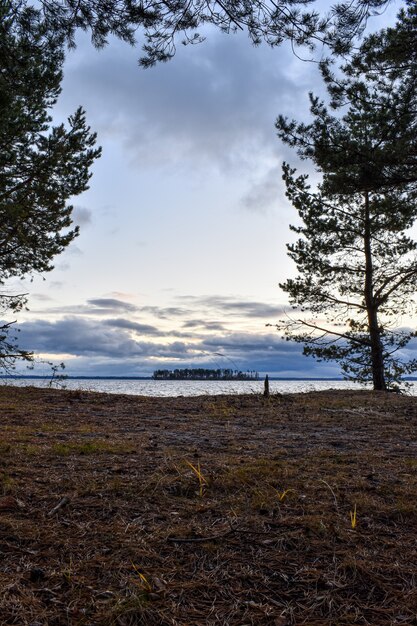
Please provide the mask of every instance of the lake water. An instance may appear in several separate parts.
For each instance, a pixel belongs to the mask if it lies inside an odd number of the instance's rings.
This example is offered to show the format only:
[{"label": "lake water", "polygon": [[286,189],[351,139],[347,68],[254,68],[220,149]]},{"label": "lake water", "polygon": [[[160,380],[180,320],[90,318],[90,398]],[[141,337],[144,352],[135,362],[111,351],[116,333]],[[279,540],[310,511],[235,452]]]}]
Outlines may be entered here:
[{"label": "lake water", "polygon": [[[230,394],[258,394],[263,392],[263,381],[177,381],[135,380],[123,379],[119,380],[97,379],[68,379],[63,382],[64,388],[72,390],[83,390],[110,393],[164,397]],[[294,393],[330,389],[337,389],[341,390],[352,389],[358,390],[365,387],[346,381],[318,380],[275,381],[270,380],[270,393]],[[3,379],[3,384],[23,386],[49,387],[50,379],[21,378],[23,379]],[[417,395],[417,383],[412,381],[409,393]]]}]

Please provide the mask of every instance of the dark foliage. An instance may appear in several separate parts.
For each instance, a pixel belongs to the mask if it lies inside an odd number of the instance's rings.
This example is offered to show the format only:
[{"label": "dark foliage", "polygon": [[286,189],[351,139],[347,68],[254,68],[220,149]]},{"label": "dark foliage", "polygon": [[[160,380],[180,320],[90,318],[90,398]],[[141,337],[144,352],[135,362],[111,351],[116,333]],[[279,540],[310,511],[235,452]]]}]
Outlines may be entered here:
[{"label": "dark foliage", "polygon": [[259,376],[258,372],[251,371],[243,372],[237,370],[227,369],[190,368],[184,368],[186,369],[164,370],[158,370],[154,371],[152,378],[159,380],[242,380],[258,380]]},{"label": "dark foliage", "polygon": [[60,2],[40,0],[40,5],[50,28],[70,44],[74,44],[76,29],[91,30],[93,44],[99,47],[104,45],[110,35],[114,35],[132,44],[136,42],[137,30],[141,31],[144,39],[143,54],[140,62],[144,67],[170,59],[174,54],[178,43],[197,43],[203,40],[197,29],[210,24],[224,32],[246,31],[254,45],[264,41],[273,47],[288,39],[295,45],[307,45],[312,47],[319,42],[328,44],[337,54],[349,51],[353,39],[362,32],[368,17],[389,4],[390,0],[355,0],[351,2],[339,2],[322,15],[315,8],[314,0],[283,0],[277,1],[249,0],[150,0],[146,3],[136,0],[64,0]]},{"label": "dark foliage", "polygon": [[406,6],[400,10],[398,22],[395,27],[391,27],[380,31],[368,37],[361,48],[360,54],[355,55],[351,69],[365,72],[372,75],[373,79],[377,78],[381,80],[389,78],[402,76],[405,71],[415,71],[417,56],[417,5],[415,0],[406,0]]},{"label": "dark foliage", "polygon": [[363,382],[371,381],[377,390],[401,383],[402,376],[417,369],[417,360],[405,361],[402,351],[416,333],[401,327],[403,318],[415,314],[414,294],[417,284],[417,245],[409,233],[416,217],[417,161],[416,123],[417,102],[415,68],[412,64],[402,73],[372,80],[372,62],[360,71],[357,65],[345,67],[345,79],[335,81],[326,65],[323,69],[333,104],[339,108],[338,115],[332,115],[321,101],[311,95],[312,124],[300,124],[280,117],[277,122],[278,135],[289,145],[296,147],[301,158],[311,159],[324,178],[314,193],[308,185],[306,176],[296,176],[294,170],[285,164],[284,175],[288,197],[298,212],[303,225],[291,229],[302,237],[288,247],[289,255],[297,264],[298,276],[280,286],[289,294],[291,303],[302,313],[298,318],[281,322],[278,326],[290,338],[304,344],[304,353],[322,360],[338,360],[346,377]]},{"label": "dark foliage", "polygon": [[[67,203],[69,199],[87,189],[92,162],[100,155],[100,149],[94,147],[96,138],[86,124],[84,111],[80,108],[68,119],[68,125],[51,126],[50,110],[59,95],[62,75],[63,51],[57,39],[51,36],[35,11],[23,9],[18,15],[3,3],[0,7],[2,14],[0,25],[0,220],[2,225],[0,235],[0,287],[9,279],[52,270],[52,259],[64,250],[78,233],[78,227],[71,229],[72,206]],[[9,338],[10,322],[3,323],[0,347],[0,364],[13,363],[13,355],[28,357],[28,352],[11,349]],[[25,296],[1,293],[0,305],[3,310],[15,312],[25,305]]]}]

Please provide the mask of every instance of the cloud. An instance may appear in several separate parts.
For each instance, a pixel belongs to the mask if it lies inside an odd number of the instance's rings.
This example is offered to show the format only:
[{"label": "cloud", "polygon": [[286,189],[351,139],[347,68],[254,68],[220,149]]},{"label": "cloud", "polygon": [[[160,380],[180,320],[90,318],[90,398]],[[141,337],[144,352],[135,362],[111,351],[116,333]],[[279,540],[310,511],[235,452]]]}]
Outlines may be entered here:
[{"label": "cloud", "polygon": [[202,342],[202,346],[206,349],[223,350],[230,350],[234,352],[243,352],[247,353],[253,351],[260,351],[265,352],[278,351],[288,353],[300,350],[295,343],[290,343],[282,339],[276,334],[269,333],[263,334],[236,332],[238,333],[228,333],[223,335],[219,335],[215,337],[208,337]]},{"label": "cloud", "polygon": [[[25,348],[49,356],[56,354],[62,361],[62,355],[68,355],[71,371],[80,373],[89,360],[93,369],[100,360],[100,372],[108,368],[108,375],[112,374],[112,366],[117,362],[119,375],[149,375],[159,367],[229,367],[233,361],[235,369],[251,370],[284,376],[295,376],[301,369],[304,375],[317,376],[316,364],[300,356],[302,349],[298,344],[285,341],[274,331],[266,328],[265,322],[277,320],[287,307],[234,296],[207,295],[197,296],[176,296],[173,306],[158,307],[137,305],[116,297],[97,297],[88,299],[86,304],[52,308],[48,312],[63,316],[56,320],[35,319],[21,323],[20,344]],[[245,319],[251,320],[249,327],[255,326],[258,330],[237,331],[235,326]],[[161,323],[148,322],[153,318]]]},{"label": "cloud", "polygon": [[210,331],[220,331],[224,330],[224,325],[218,322],[208,322],[205,320],[193,319],[187,321],[182,324],[183,328],[199,328]]},{"label": "cloud", "polygon": [[32,293],[30,296],[30,298],[41,302],[50,302],[54,301],[54,298],[53,298],[47,294],[37,293]]},{"label": "cloud", "polygon": [[204,45],[179,49],[175,58],[168,64],[161,64],[148,71],[137,69],[136,52],[120,42],[114,41],[98,54],[92,54],[89,38],[80,38],[76,56],[68,55],[65,71],[64,89],[58,106],[72,109],[81,99],[93,120],[101,141],[121,140],[132,161],[143,167],[160,167],[175,161],[178,165],[182,163],[186,169],[210,166],[226,174],[235,168],[251,171],[262,163],[265,158],[277,157],[284,150],[275,136],[274,122],[279,112],[293,114],[299,110],[308,111],[307,93],[311,85],[311,69],[292,72],[291,68],[301,65],[287,46],[273,51],[268,46],[252,47],[244,35],[228,36],[214,30]]},{"label": "cloud", "polygon": [[182,317],[192,312],[188,309],[180,307],[166,307],[146,306],[142,306],[139,310],[145,313],[149,313],[158,318],[163,319],[169,319],[173,317]]},{"label": "cloud", "polygon": [[66,250],[66,254],[72,256],[80,256],[84,254],[84,253],[75,243],[71,243]]},{"label": "cloud", "polygon": [[71,269],[71,265],[67,262],[60,262],[55,265],[55,266],[57,269],[63,272],[66,272],[70,270]]},{"label": "cloud", "polygon": [[241,202],[243,207],[250,211],[260,213],[264,213],[283,198],[282,174],[279,167],[273,167],[262,174],[258,180],[252,184],[248,191],[243,195]]},{"label": "cloud", "polygon": [[134,331],[135,333],[147,335],[158,336],[163,336],[167,333],[162,333],[154,326],[135,322],[121,318],[116,319],[107,319],[102,322],[106,325],[113,328],[117,328]]},{"label": "cloud", "polygon": [[33,311],[35,314],[54,315],[65,315],[69,314],[79,316],[102,316],[119,314],[124,313],[133,313],[139,310],[136,305],[114,298],[95,298],[87,300],[87,304],[71,305],[65,305],[57,307],[50,307],[47,309],[37,309]]},{"label": "cloud", "polygon": [[[187,331],[192,331],[199,336],[209,333],[225,331],[227,327],[226,320],[234,323],[242,319],[252,320],[252,324],[258,320],[261,333],[266,322],[274,323],[286,312],[293,309],[287,305],[277,305],[263,302],[241,299],[238,297],[213,295],[211,296],[177,296],[176,300],[188,306],[167,306],[163,307],[149,306],[139,306],[118,298],[101,297],[88,299],[86,304],[65,305],[58,307],[39,308],[32,310],[32,315],[59,316],[59,315],[88,318],[101,317],[106,318],[105,323],[107,327],[119,328],[150,336],[188,338],[195,336],[181,331],[178,326]],[[137,316],[170,322],[173,328],[160,330],[158,325],[132,318]],[[50,298],[39,295],[38,300],[47,302]]]},{"label": "cloud", "polygon": [[[257,369],[261,371],[279,371],[283,368],[296,370],[300,362],[300,346],[283,341],[279,336],[271,333],[260,335],[253,333],[222,333],[213,337],[197,334],[170,342],[168,338],[163,342],[150,340],[165,335],[152,326],[137,324],[121,319],[90,319],[75,317],[66,317],[55,322],[37,320],[20,324],[20,345],[25,348],[50,355],[56,354],[58,359],[62,354],[71,356],[70,365],[74,364],[73,359],[99,359],[107,360],[110,371],[112,362],[125,360],[124,375],[129,375],[133,369],[141,368],[142,374],[150,373],[160,365],[168,366],[173,365],[183,367],[198,365],[225,366],[233,361],[240,370]],[[140,337],[132,336],[132,332]],[[141,339],[140,334],[147,338]]]},{"label": "cloud", "polygon": [[83,227],[91,223],[92,219],[92,211],[87,208],[80,206],[75,206],[72,212],[72,219],[74,224]]},{"label": "cloud", "polygon": [[275,319],[283,315],[283,313],[291,308],[287,305],[273,305],[266,303],[239,299],[239,297],[211,295],[209,296],[179,296],[179,299],[187,302],[197,307],[201,307],[213,311],[217,314],[220,312],[224,315],[228,315],[264,319]]},{"label": "cloud", "polygon": [[55,354],[66,354],[76,356],[92,357],[101,356],[109,359],[120,358],[144,358],[168,355],[175,358],[179,355],[183,355],[187,350],[186,344],[177,341],[171,344],[159,344],[148,341],[142,341],[131,338],[128,328],[122,328],[119,324],[115,327],[108,324],[108,320],[94,320],[75,317],[67,317],[54,322],[42,320],[21,323],[19,341],[22,346],[31,346],[31,350],[42,353]]},{"label": "cloud", "polygon": [[50,322],[42,320],[22,323],[20,327],[21,332],[20,337],[21,345],[30,346],[37,352],[70,354],[76,356],[94,356],[101,355],[110,358],[114,357],[118,358],[122,357],[139,356],[142,352],[140,346],[125,333],[121,333],[89,320],[68,317],[56,322]]},{"label": "cloud", "polygon": [[107,311],[119,311],[132,312],[136,311],[138,307],[136,305],[118,299],[112,298],[96,298],[87,300],[87,303],[93,307],[96,308]]}]

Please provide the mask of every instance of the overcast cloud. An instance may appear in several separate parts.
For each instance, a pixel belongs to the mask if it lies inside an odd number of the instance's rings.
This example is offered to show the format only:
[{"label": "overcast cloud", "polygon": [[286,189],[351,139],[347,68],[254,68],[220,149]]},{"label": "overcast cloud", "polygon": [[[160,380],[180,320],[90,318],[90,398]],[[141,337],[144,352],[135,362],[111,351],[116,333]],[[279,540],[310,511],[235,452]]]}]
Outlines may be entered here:
[{"label": "overcast cloud", "polygon": [[[307,122],[309,115],[308,91],[323,95],[323,86],[315,63],[302,63],[286,45],[274,50],[264,46],[252,48],[245,35],[229,36],[215,31],[202,46],[179,47],[175,59],[147,71],[137,68],[138,51],[116,40],[100,52],[93,49],[86,34],[79,37],[77,51],[67,53],[62,92],[54,115],[60,123],[81,104],[86,109],[87,119],[103,147],[103,156],[95,167],[90,190],[77,199],[73,222],[81,227],[80,238],[55,262],[56,268],[43,282],[25,283],[32,312],[23,313],[20,340],[21,346],[67,363],[67,374],[144,375],[159,367],[229,366],[232,359],[240,369],[285,376],[337,376],[338,366],[318,364],[301,356],[301,347],[284,341],[265,324],[275,322],[290,309],[277,284],[294,274],[294,266],[287,260],[285,244],[294,236],[288,229],[296,214],[287,202],[281,177],[281,162],[300,165],[295,153],[277,139],[274,124],[279,113]],[[312,172],[311,164],[303,162],[301,172]]]},{"label": "overcast cloud", "polygon": [[[197,332],[187,340],[177,340],[160,343],[149,340],[149,336],[158,336],[156,329],[143,326],[141,333],[140,325],[131,324],[126,320],[93,320],[82,318],[66,317],[55,322],[38,320],[21,324],[20,338],[22,345],[29,346],[37,352],[52,355],[66,355],[67,373],[75,375],[86,375],[90,372],[86,366],[86,357],[100,358],[108,364],[108,375],[111,375],[113,361],[125,361],[125,375],[150,375],[158,365],[154,358],[165,360],[162,365],[178,367],[178,358],[182,367],[209,366],[216,362],[218,367],[230,367],[230,362],[234,362],[240,370],[256,369],[273,374],[285,372],[294,374],[297,370],[300,358],[300,346],[283,341],[276,334],[238,333],[229,332],[209,337]],[[311,362],[305,369],[313,371]],[[129,331],[134,330],[134,339]],[[160,333],[165,337],[167,333]]]},{"label": "overcast cloud", "polygon": [[[53,309],[49,320],[34,318],[21,324],[20,341],[21,345],[58,361],[65,359],[67,366],[67,373],[75,375],[88,375],[88,359],[100,359],[100,372],[105,373],[106,363],[108,368],[107,374],[112,375],[114,363],[125,362],[125,375],[149,375],[158,367],[197,367],[230,367],[231,362],[243,371],[256,369],[263,373],[295,376],[300,358],[300,347],[285,341],[265,326],[265,318],[279,318],[280,308],[270,304],[230,297],[212,296],[198,297],[186,296],[178,299],[187,302],[188,307],[141,307],[117,298],[92,298],[85,304]],[[238,328],[245,325],[245,319],[255,323],[255,331],[243,331]],[[314,376],[314,362],[304,363],[303,370]],[[140,321],[145,315],[155,323],[145,323]],[[197,318],[196,313],[204,314]]]},{"label": "overcast cloud", "polygon": [[146,167],[162,164],[174,158],[182,162],[205,157],[210,164],[216,163],[222,168],[244,162],[251,164],[259,157],[258,148],[268,146],[275,150],[278,144],[273,131],[273,123],[279,112],[295,114],[300,108],[305,111],[307,86],[300,72],[291,73],[291,68],[299,64],[289,50],[281,49],[279,61],[275,52],[266,47],[256,48],[249,46],[245,37],[232,37],[216,33],[202,46],[180,50],[173,61],[147,71],[139,71],[134,61],[135,53],[118,41],[98,53],[92,52],[90,43],[83,39],[79,46],[77,59],[69,60],[64,86],[72,101],[78,96],[94,118],[96,128],[101,137],[116,135],[123,138],[124,143],[134,159]]}]

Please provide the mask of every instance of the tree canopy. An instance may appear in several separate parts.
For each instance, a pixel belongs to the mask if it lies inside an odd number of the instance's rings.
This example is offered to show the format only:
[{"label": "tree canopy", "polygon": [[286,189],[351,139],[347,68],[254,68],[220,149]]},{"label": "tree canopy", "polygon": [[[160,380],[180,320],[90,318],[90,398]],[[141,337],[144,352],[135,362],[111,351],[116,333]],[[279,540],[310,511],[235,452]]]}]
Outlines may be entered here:
[{"label": "tree canopy", "polygon": [[[0,218],[2,226],[0,236],[0,286],[4,287],[0,299],[0,309],[17,311],[25,302],[23,295],[8,295],[4,289],[5,282],[12,277],[23,277],[35,272],[46,272],[52,269],[52,260],[78,235],[78,227],[71,228],[72,207],[67,201],[88,188],[91,165],[100,154],[100,149],[95,147],[96,136],[87,126],[84,112],[80,107],[69,119],[67,125],[52,126],[50,111],[60,93],[61,69],[64,57],[60,42],[50,34],[36,11],[24,10],[17,15],[3,4],[0,26]],[[0,349],[0,359],[10,359],[13,352],[10,344],[5,351]],[[1,328],[7,336],[11,325],[5,322]],[[0,337],[1,346],[5,346],[6,338]]]},{"label": "tree canopy", "polygon": [[298,313],[277,325],[289,338],[304,344],[304,353],[322,360],[338,360],[346,377],[361,381],[372,381],[375,389],[384,389],[401,381],[402,376],[417,370],[417,359],[405,360],[401,352],[416,333],[401,327],[402,318],[415,314],[416,306],[414,296],[417,283],[417,245],[409,232],[417,216],[417,189],[416,128],[417,99],[414,69],[390,76],[388,80],[369,80],[370,64],[361,73],[348,67],[344,80],[333,79],[325,66],[323,72],[338,114],[330,114],[323,102],[311,95],[312,123],[304,124],[280,117],[277,122],[278,134],[283,141],[296,148],[302,158],[312,160],[323,179],[316,191],[310,189],[305,175],[296,176],[295,170],[285,164],[284,175],[288,197],[299,213],[303,225],[291,228],[301,237],[288,247],[289,255],[297,264],[298,276],[281,284]]},{"label": "tree canopy", "polygon": [[409,374],[417,369],[417,359],[406,360],[401,352],[415,335],[414,331],[399,327],[403,316],[412,316],[416,310],[414,296],[417,284],[417,245],[407,232],[415,219],[416,205],[399,192],[351,194],[328,194],[321,189],[315,193],[310,189],[305,176],[295,176],[295,171],[287,165],[284,170],[287,195],[297,210],[303,225],[291,228],[301,237],[293,244],[288,245],[288,253],[297,265],[298,275],[279,286],[287,293],[296,311],[276,325],[288,338],[304,344],[304,354],[313,356],[321,360],[335,360],[339,362],[345,377],[360,382],[372,382],[375,389],[384,390],[400,382],[404,374]]},{"label": "tree canopy", "polygon": [[159,369],[154,371],[152,378],[156,380],[258,380],[259,376],[258,372],[252,371],[243,372],[238,370],[227,369],[193,368],[185,368],[183,369],[173,369],[175,370]]},{"label": "tree canopy", "polygon": [[178,43],[198,43],[204,39],[197,30],[203,26],[211,25],[225,32],[245,30],[254,44],[264,41],[275,47],[287,39],[296,45],[314,46],[317,42],[324,42],[339,54],[349,50],[353,39],[361,33],[369,16],[385,8],[392,0],[364,0],[340,1],[323,14],[316,10],[315,0],[149,0],[145,3],[141,0],[118,0],[99,2],[95,0],[63,0],[59,2],[41,0],[35,5],[40,7],[50,29],[71,44],[75,42],[76,29],[90,30],[94,44],[99,47],[105,44],[110,35],[114,35],[132,44],[136,42],[137,31],[142,30],[144,43],[141,64],[147,66],[170,59],[174,54]]},{"label": "tree canopy", "polygon": [[[321,71],[328,90],[330,108],[310,93],[310,99],[313,121],[307,124],[279,117],[277,123],[279,135],[284,141],[295,148],[302,159],[312,159],[320,172],[326,173],[325,185],[327,190],[341,192],[388,190],[407,185],[409,193],[417,186],[417,64],[411,59],[417,45],[417,9],[414,3],[409,3],[408,9],[400,12],[396,26],[365,38],[360,49],[342,68],[342,73],[334,74],[330,62],[324,61],[321,65]],[[404,65],[393,63],[394,51],[401,49]],[[337,114],[329,113],[329,109],[337,110]]]},{"label": "tree canopy", "polygon": [[354,56],[350,66],[350,72],[365,72],[369,78],[382,80],[400,76],[405,72],[415,71],[417,59],[417,5],[415,0],[406,0],[405,6],[400,9],[396,25],[379,31],[367,37],[361,46],[360,53]]}]

